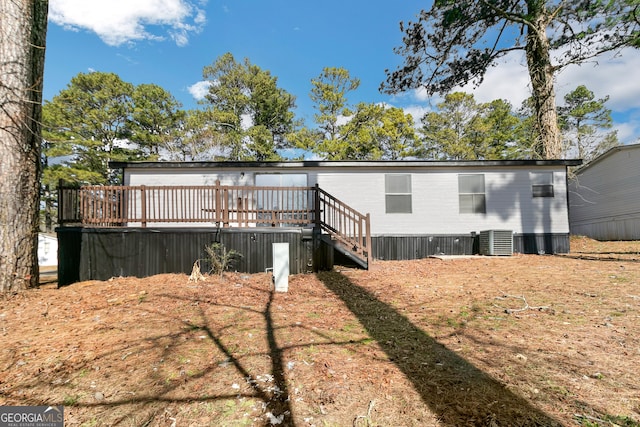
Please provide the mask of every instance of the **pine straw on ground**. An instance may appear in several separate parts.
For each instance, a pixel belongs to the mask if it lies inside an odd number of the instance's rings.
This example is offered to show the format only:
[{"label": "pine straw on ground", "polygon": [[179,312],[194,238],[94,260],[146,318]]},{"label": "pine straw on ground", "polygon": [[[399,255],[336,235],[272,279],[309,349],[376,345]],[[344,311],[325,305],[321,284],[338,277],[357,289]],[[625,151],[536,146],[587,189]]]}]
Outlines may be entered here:
[{"label": "pine straw on ground", "polygon": [[600,242],[574,237],[571,254],[560,256],[525,255],[374,263],[369,271],[341,268],[316,274],[290,276],[289,293],[273,293],[270,275],[229,273],[190,283],[187,275],[170,274],[141,279],[126,278],[78,283],[58,289],[51,285],[0,298],[0,405],[64,405],[66,426],[219,426],[223,425],[368,426],[530,426],[577,425],[587,426],[636,425],[640,417],[640,387],[636,376],[640,359],[640,242]]}]

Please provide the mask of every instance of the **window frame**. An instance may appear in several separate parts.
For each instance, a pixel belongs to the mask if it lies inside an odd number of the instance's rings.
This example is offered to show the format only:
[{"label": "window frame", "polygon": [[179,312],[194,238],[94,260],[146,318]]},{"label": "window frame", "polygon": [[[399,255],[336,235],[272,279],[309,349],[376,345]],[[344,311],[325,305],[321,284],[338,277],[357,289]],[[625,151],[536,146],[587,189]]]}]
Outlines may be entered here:
[{"label": "window frame", "polygon": [[[278,205],[278,201],[283,201],[285,205],[285,210],[295,207],[303,211],[313,204],[309,196],[305,197],[300,193],[296,193],[292,194],[288,192],[283,195],[286,200],[277,198],[270,199],[262,192],[258,192],[255,197],[255,206],[258,211],[259,218],[265,222],[257,222],[257,226],[262,227],[269,226],[273,226],[272,219],[273,212],[278,210],[283,207]],[[273,173],[269,172],[264,173],[259,172],[254,174],[253,185],[257,187],[282,188],[296,187],[303,188],[308,188],[308,180],[309,178],[307,173],[285,173],[277,172]],[[306,213],[293,213],[292,218],[298,220],[306,218]],[[278,223],[280,227],[295,226],[300,225],[297,223],[288,223],[286,221]],[[285,217],[280,217],[281,220]]]},{"label": "window frame", "polygon": [[555,197],[554,182],[554,176],[553,172],[548,172],[530,172],[530,178],[532,193],[532,198],[551,198]]},{"label": "window frame", "polygon": [[[412,174],[408,173],[392,173],[388,174],[385,174],[385,214],[413,214],[412,193]],[[391,179],[401,177],[407,179],[407,189],[404,191],[392,191],[390,190],[397,190],[389,187],[397,183],[390,182]],[[394,204],[391,200],[403,200],[404,202]]]},{"label": "window frame", "polygon": [[[254,185],[257,186],[282,187],[308,187],[308,174],[304,173],[268,173],[256,172],[254,178]],[[295,183],[294,185],[284,185],[283,180],[286,180],[287,178],[292,179],[296,182],[296,178],[304,178],[304,185],[299,185],[299,183]],[[277,179],[278,182],[268,183],[270,185],[266,185],[263,183],[258,183],[259,180],[268,178],[271,178],[271,181]]]},{"label": "window frame", "polygon": [[[469,173],[465,174],[458,174],[458,188],[459,214],[486,214],[486,193],[485,174],[479,173]],[[467,184],[460,180],[464,177],[481,177],[481,183],[482,191],[464,191],[463,184]],[[463,202],[463,200],[471,199],[471,203]],[[479,183],[475,183],[471,186],[478,186]],[[471,208],[467,208],[468,205]]]}]

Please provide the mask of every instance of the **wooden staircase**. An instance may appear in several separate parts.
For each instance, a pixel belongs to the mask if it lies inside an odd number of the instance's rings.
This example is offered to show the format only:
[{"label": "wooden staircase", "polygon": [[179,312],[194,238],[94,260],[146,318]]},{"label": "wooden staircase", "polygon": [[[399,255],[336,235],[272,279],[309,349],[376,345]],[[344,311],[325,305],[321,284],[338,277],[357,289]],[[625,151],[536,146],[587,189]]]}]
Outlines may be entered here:
[{"label": "wooden staircase", "polygon": [[366,269],[372,260],[370,224],[370,215],[360,213],[346,204],[320,188],[316,184],[315,191],[315,214],[316,226],[320,228],[323,233],[323,240],[344,255]]}]

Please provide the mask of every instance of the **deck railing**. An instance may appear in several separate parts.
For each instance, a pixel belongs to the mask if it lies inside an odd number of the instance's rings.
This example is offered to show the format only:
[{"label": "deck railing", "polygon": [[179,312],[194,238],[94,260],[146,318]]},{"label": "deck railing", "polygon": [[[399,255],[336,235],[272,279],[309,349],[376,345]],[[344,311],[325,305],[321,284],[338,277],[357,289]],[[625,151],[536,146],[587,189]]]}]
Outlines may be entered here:
[{"label": "deck railing", "polygon": [[76,199],[77,213],[70,209],[59,210],[65,217],[61,218],[61,224],[68,224],[74,220],[84,226],[120,227],[127,226],[137,226],[146,227],[150,225],[195,223],[214,224],[223,227],[274,226],[313,224],[312,193],[314,189],[310,187],[275,187],[229,186],[219,184],[212,186],[85,186],[77,189],[77,197],[72,199],[70,189],[65,189],[63,202]]},{"label": "deck railing", "polygon": [[358,212],[318,187],[276,187],[221,185],[217,181],[215,185],[203,186],[85,186],[78,188],[59,187],[59,225],[79,225],[85,227],[141,227],[170,225],[215,225],[219,227],[271,227],[312,225],[318,227],[359,257],[369,262],[371,243],[369,217]]}]

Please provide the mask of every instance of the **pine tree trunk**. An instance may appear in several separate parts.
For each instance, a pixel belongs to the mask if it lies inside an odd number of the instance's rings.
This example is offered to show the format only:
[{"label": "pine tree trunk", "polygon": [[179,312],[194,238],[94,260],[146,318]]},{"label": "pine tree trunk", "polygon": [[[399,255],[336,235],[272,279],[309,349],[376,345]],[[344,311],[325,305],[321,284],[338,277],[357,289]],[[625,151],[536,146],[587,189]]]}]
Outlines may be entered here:
[{"label": "pine tree trunk", "polygon": [[544,1],[534,0],[528,1],[529,13],[532,20],[527,32],[526,58],[532,87],[532,93],[536,118],[536,129],[540,139],[539,143],[542,147],[540,151],[546,159],[558,159],[562,157],[562,147],[556,108],[554,80],[554,68],[551,63],[549,42],[546,33],[549,17],[545,14]]},{"label": "pine tree trunk", "polygon": [[39,219],[39,187],[41,167],[41,112],[45,43],[48,8],[48,0],[0,0],[0,114],[0,292],[19,290],[38,285],[37,238]]}]

